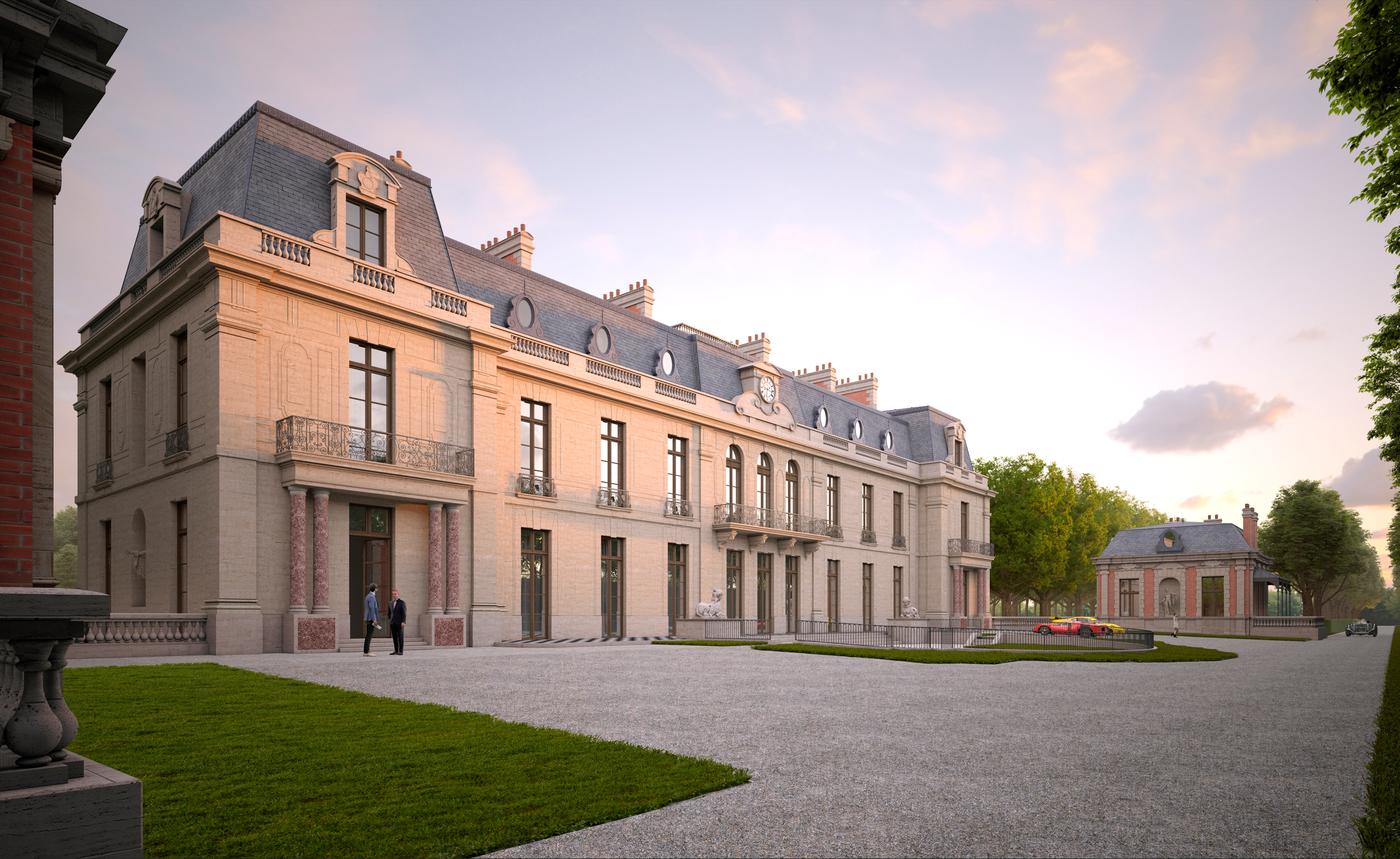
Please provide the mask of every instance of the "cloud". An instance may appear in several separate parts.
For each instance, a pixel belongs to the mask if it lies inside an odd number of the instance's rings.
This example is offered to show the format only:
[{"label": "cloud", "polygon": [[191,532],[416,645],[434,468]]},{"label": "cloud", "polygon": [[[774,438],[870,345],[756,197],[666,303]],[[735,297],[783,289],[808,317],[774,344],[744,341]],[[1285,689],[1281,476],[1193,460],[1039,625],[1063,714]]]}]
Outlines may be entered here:
[{"label": "cloud", "polygon": [[1141,409],[1131,418],[1111,431],[1109,436],[1136,449],[1151,452],[1199,452],[1217,449],[1251,430],[1271,427],[1292,408],[1292,403],[1280,396],[1261,404],[1257,396],[1243,387],[1213,382],[1160,392],[1145,400]]},{"label": "cloud", "polygon": [[799,124],[806,120],[806,113],[801,103],[791,96],[779,96],[773,99],[774,114],[779,120],[789,123]]},{"label": "cloud", "polygon": [[1181,507],[1189,509],[1196,509],[1205,507],[1210,502],[1210,496],[1198,495],[1194,495],[1180,502]]},{"label": "cloud", "polygon": [[1318,144],[1328,139],[1328,130],[1320,125],[1310,130],[1303,130],[1289,123],[1272,120],[1266,120],[1255,124],[1245,141],[1234,149],[1234,154],[1247,162],[1282,157],[1302,148]]},{"label": "cloud", "polygon": [[1213,340],[1215,336],[1215,332],[1211,332],[1207,334],[1197,338],[1193,342],[1200,348],[1204,350],[1210,350],[1213,345]]},{"label": "cloud", "polygon": [[1112,113],[1130,97],[1136,87],[1136,73],[1133,62],[1122,50],[1106,42],[1097,41],[1085,46],[1064,52],[1059,58],[1051,75],[1051,103],[1063,113],[1078,117],[1097,116]]},{"label": "cloud", "polygon": [[1391,482],[1391,465],[1380,458],[1378,447],[1357,458],[1347,460],[1338,476],[1328,483],[1328,487],[1338,492],[1348,506],[1389,505],[1395,492]]},{"label": "cloud", "polygon": [[709,48],[669,32],[659,37],[661,43],[668,51],[686,62],[717,90],[765,122],[771,124],[800,124],[806,121],[808,112],[800,101],[763,80],[738,62],[729,59]]},{"label": "cloud", "polygon": [[1298,40],[1301,53],[1309,65],[1322,62],[1334,52],[1336,39],[1340,28],[1348,22],[1350,15],[1346,0],[1312,0],[1303,8],[1298,27]]},{"label": "cloud", "polygon": [[1326,335],[1323,329],[1315,327],[1309,327],[1296,332],[1288,338],[1289,342],[1299,343],[1319,341],[1325,339]]},{"label": "cloud", "polygon": [[982,14],[995,11],[1000,11],[1003,4],[990,2],[986,0],[925,0],[914,5],[912,9],[915,16],[927,25],[936,29],[946,29]]}]

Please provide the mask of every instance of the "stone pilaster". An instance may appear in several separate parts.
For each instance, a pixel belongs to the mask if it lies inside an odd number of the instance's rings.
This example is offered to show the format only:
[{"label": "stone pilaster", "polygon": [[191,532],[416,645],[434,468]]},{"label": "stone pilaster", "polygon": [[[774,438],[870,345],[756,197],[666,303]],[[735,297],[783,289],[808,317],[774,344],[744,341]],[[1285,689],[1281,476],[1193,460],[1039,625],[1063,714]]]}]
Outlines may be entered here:
[{"label": "stone pilaster", "polygon": [[446,508],[446,609],[449,613],[460,611],[460,542],[461,520],[460,513],[461,505],[449,504]]},{"label": "stone pilaster", "polygon": [[443,504],[434,502],[428,504],[428,524],[429,528],[428,543],[428,566],[429,586],[428,607],[430,612],[439,612],[444,608],[443,576]]},{"label": "stone pilaster", "polygon": [[289,538],[290,556],[289,560],[290,590],[289,609],[293,612],[304,612],[306,607],[306,491],[303,487],[289,487]]},{"label": "stone pilaster", "polygon": [[329,597],[328,538],[328,512],[329,490],[317,489],[313,493],[313,612],[322,613],[330,611]]}]

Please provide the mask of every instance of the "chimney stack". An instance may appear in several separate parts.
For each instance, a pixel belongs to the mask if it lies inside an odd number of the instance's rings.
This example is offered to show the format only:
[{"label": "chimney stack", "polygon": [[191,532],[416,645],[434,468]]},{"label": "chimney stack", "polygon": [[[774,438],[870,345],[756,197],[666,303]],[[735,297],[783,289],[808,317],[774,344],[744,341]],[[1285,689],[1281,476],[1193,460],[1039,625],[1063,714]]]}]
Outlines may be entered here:
[{"label": "chimney stack", "polygon": [[1256,551],[1258,548],[1258,514],[1251,505],[1245,503],[1242,513],[1244,538],[1250,547]]},{"label": "chimney stack", "polygon": [[874,373],[860,375],[854,380],[847,378],[836,384],[835,391],[845,397],[873,408],[877,407],[876,403],[878,386],[878,381]]},{"label": "chimney stack", "polygon": [[1204,521],[1207,523],[1219,523],[1222,521],[1220,516],[1216,514],[1208,515]]},{"label": "chimney stack", "polygon": [[521,266],[527,269],[531,269],[533,251],[535,247],[533,237],[526,229],[526,225],[522,223],[517,227],[508,229],[505,239],[493,237],[489,242],[480,244],[480,250],[501,259]]},{"label": "chimney stack", "polygon": [[603,298],[619,308],[651,318],[653,314],[654,291],[645,278],[639,282],[629,284],[626,291],[617,290],[604,294]]},{"label": "chimney stack", "polygon": [[837,375],[831,362],[824,364],[819,364],[811,371],[804,369],[795,374],[796,378],[813,384],[830,391],[835,391],[837,383]]},{"label": "chimney stack", "polygon": [[412,170],[412,165],[404,158],[402,150],[397,150],[394,156],[391,156],[390,161],[399,165],[407,170]]},{"label": "chimney stack", "polygon": [[734,341],[734,346],[742,353],[755,362],[768,362],[771,352],[771,344],[765,333],[762,332],[756,335],[750,335],[745,342]]}]

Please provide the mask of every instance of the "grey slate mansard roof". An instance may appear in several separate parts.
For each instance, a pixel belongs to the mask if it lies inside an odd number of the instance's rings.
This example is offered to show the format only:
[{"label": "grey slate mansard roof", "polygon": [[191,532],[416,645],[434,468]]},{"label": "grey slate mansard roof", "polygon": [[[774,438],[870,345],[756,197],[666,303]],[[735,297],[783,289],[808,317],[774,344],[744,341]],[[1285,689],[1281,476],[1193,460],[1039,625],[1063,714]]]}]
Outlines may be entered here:
[{"label": "grey slate mansard roof", "polygon": [[[1099,557],[1105,558],[1147,556],[1160,556],[1169,560],[1174,554],[1236,553],[1256,551],[1250,547],[1239,527],[1231,523],[1212,522],[1203,523],[1177,522],[1122,530],[1117,533]],[[1181,539],[1181,552],[1157,552],[1163,533],[1172,531]]]},{"label": "grey slate mansard roof", "polygon": [[[740,352],[712,344],[691,333],[617,307],[600,298],[485,253],[476,247],[445,237],[428,177],[258,101],[179,179],[186,198],[182,240],[220,210],[310,242],[314,232],[331,228],[327,160],[349,150],[367,155],[395,174],[401,185],[396,208],[396,248],[418,278],[492,304],[492,322],[504,327],[510,299],[525,292],[538,307],[543,338],[577,352],[586,352],[592,326],[605,321],[617,342],[615,362],[647,376],[653,375],[659,350],[670,349],[677,367],[671,381],[726,400],[741,392],[738,369],[752,362]],[[949,454],[942,429],[957,419],[929,407],[881,411],[787,375],[780,387],[782,401],[802,425],[812,425],[819,406],[828,408],[830,433],[848,438],[852,420],[862,420],[863,441],[877,448],[883,431],[892,432],[892,453],[917,461],[944,460]],[[147,272],[146,230],[138,228],[122,286],[124,292]],[[964,445],[964,467],[972,468],[972,457]]]}]

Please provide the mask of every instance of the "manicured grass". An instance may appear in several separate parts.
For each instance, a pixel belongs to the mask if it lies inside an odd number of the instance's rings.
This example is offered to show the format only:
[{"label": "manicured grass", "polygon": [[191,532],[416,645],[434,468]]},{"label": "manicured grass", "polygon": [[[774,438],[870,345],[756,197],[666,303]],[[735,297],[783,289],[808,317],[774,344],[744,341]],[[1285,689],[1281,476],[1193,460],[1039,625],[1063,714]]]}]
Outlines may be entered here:
[{"label": "manicured grass", "polygon": [[82,722],[74,750],[144,781],[145,847],[147,856],[330,857],[453,857],[479,854],[628,816],[749,780],[747,772],[714,762],[426,705],[382,698],[210,664],[70,669],[65,674],[66,697]]},{"label": "manicured grass", "polygon": [[650,643],[657,645],[713,646],[717,647],[740,646],[751,646],[756,642],[737,640],[654,640]]},{"label": "manicured grass", "polygon": [[1130,651],[1074,653],[1013,652],[963,649],[959,650],[905,650],[802,644],[758,645],[754,649],[764,651],[774,651],[940,664],[998,664],[1017,661],[1109,662],[1177,662],[1216,661],[1236,658],[1238,654],[1205,648],[1159,643],[1154,651]]},{"label": "manicured grass", "polygon": [[1365,811],[1354,823],[1362,849],[1363,858],[1400,857],[1400,634],[1393,634],[1377,721],[1377,730],[1368,771]]},{"label": "manicured grass", "polygon": [[1154,634],[1158,641],[1164,638],[1183,637],[1229,639],[1279,641],[1309,641],[1314,639],[1297,636],[1272,636],[1248,635],[1189,633],[1180,633],[1176,636],[1172,636],[1170,632],[1158,632]]},{"label": "manicured grass", "polygon": [[1058,646],[1050,644],[1020,643],[1000,643],[998,644],[980,644],[966,645],[974,648],[1000,650],[1015,650],[1061,652],[1100,651],[1114,651],[1118,648],[1099,645],[1070,645]]}]

